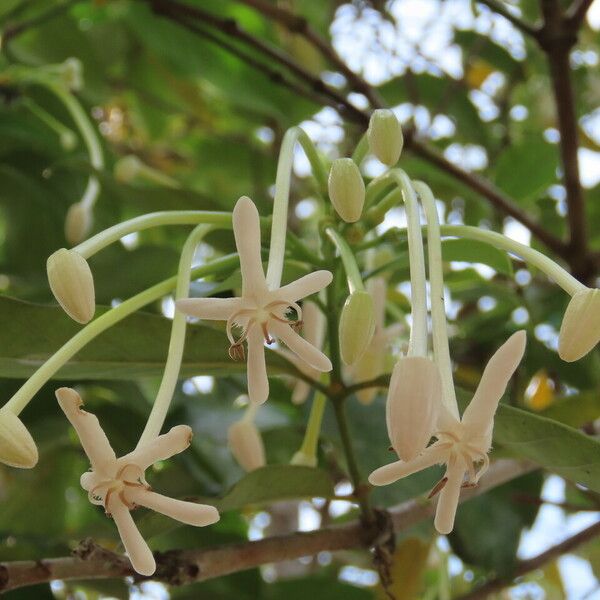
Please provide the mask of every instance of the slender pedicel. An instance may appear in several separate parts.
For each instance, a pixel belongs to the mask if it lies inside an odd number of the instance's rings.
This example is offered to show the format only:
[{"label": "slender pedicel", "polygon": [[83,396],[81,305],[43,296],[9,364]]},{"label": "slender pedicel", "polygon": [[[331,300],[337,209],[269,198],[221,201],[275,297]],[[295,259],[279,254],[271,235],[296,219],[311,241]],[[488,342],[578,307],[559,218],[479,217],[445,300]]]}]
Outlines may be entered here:
[{"label": "slender pedicel", "polygon": [[117,180],[124,183],[129,183],[138,178],[167,187],[176,189],[181,187],[179,182],[158,170],[147,165],[134,155],[126,155],[118,160],[114,167],[114,175]]},{"label": "slender pedicel", "polygon": [[294,455],[290,464],[297,465],[315,467],[317,466],[317,454],[318,444],[325,407],[327,401],[326,396],[319,391],[317,391],[314,396],[307,426],[301,447]]},{"label": "slender pedicel", "polygon": [[[4,407],[12,411],[17,415],[23,410],[45,383],[49,380],[78,352],[97,336],[139,309],[161,298],[172,291],[176,285],[177,277],[171,277],[136,295],[104,313],[83,328],[42,364],[11,398]],[[201,277],[233,270],[238,265],[238,255],[229,255],[197,268],[192,271],[192,277]]]},{"label": "slender pedicel", "polygon": [[25,97],[21,100],[23,105],[58,136],[60,143],[64,150],[69,151],[74,149],[77,144],[77,137],[75,133],[37,103],[30,98]]},{"label": "slender pedicel", "polygon": [[288,130],[283,139],[280,151],[276,177],[274,202],[268,265],[266,277],[267,287],[272,290],[280,287],[284,259],[288,214],[289,195],[293,162],[293,153],[296,142],[300,143],[311,165],[313,173],[320,188],[321,193],[325,194],[327,190],[327,174],[312,142],[306,133],[300,127],[295,127]]},{"label": "slender pedicel", "polygon": [[432,332],[434,355],[441,379],[442,385],[442,399],[447,409],[457,420],[459,415],[453,379],[451,360],[450,356],[445,307],[442,252],[439,221],[434,197],[429,187],[421,181],[416,181],[412,183],[419,196],[426,216],[427,224],[430,293],[432,321]]},{"label": "slender pedicel", "polygon": [[[181,366],[184,348],[187,323],[185,315],[176,310],[173,319],[167,358],[160,386],[145,427],[138,443],[138,448],[159,435],[165,420],[176,386]],[[206,234],[213,229],[213,226],[201,224],[197,226],[188,237],[185,243],[180,257],[175,294],[175,301],[180,300],[188,297],[190,282],[190,277],[195,250]]]}]

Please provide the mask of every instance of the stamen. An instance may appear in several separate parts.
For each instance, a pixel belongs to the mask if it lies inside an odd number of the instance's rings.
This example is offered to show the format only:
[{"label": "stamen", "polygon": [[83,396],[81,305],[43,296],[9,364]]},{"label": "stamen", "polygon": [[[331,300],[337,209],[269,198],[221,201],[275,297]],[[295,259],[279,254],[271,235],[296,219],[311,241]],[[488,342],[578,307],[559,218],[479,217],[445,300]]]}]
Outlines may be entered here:
[{"label": "stamen", "polygon": [[[226,333],[231,344],[241,343],[246,339],[248,331],[255,320],[251,318],[245,328],[238,324],[238,319],[241,317],[248,317],[255,313],[256,311],[249,309],[242,309],[229,317],[226,323]],[[242,327],[242,333],[239,339],[236,340],[232,330],[234,326],[238,326]]]},{"label": "stamen", "polygon": [[449,478],[445,476],[434,486],[428,496],[428,499],[430,499],[437,495],[445,486]]},{"label": "stamen", "polygon": [[299,334],[301,332],[303,325],[303,321],[295,321],[289,323],[293,331]]},{"label": "stamen", "polygon": [[263,332],[263,336],[265,340],[265,342],[269,345],[273,343],[274,339],[270,337],[267,326],[267,323],[261,323],[261,327]]},{"label": "stamen", "polygon": [[242,342],[238,342],[240,343],[235,343],[230,346],[229,351],[229,355],[232,360],[237,362],[245,360],[245,352],[244,347]]}]

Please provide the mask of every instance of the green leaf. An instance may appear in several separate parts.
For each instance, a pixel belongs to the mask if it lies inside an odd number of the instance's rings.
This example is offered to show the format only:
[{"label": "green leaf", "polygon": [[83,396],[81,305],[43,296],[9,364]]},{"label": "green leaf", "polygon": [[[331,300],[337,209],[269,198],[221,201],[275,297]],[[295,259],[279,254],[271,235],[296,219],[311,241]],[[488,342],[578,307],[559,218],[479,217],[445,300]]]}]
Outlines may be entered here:
[{"label": "green leaf", "polygon": [[251,505],[265,504],[280,500],[317,497],[330,498],[334,497],[334,488],[333,483],[328,473],[320,469],[300,466],[284,465],[269,465],[256,470],[249,473],[233,486],[225,496],[215,503],[220,511],[234,510]]},{"label": "green leaf", "polygon": [[[170,337],[171,321],[158,315],[138,311],[98,336],[73,357],[59,372],[55,377],[68,379],[117,380],[162,375]],[[55,352],[82,328],[72,320],[59,308],[28,303],[7,297],[0,297],[0,321],[4,324],[0,330],[0,377],[28,377]],[[245,371],[245,364],[232,361],[228,355],[228,342],[224,331],[202,325],[197,324],[188,327],[181,373],[182,377],[202,374],[237,373]],[[270,374],[293,371],[293,366],[273,352],[267,352]],[[107,307],[100,307],[96,310],[98,315],[106,311]]]},{"label": "green leaf", "polygon": [[484,264],[505,275],[512,276],[513,272],[512,263],[506,252],[500,250],[485,243],[473,240],[461,239],[447,239],[442,241],[442,247],[443,259],[446,261],[455,261]]}]

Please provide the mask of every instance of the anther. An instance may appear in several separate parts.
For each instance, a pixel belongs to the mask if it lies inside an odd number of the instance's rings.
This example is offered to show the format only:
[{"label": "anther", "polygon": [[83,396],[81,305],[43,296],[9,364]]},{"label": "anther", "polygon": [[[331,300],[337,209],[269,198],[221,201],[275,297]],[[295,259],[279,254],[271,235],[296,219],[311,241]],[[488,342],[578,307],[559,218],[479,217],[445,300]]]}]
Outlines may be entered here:
[{"label": "anther", "polygon": [[445,486],[448,480],[448,477],[443,477],[433,488],[429,494],[428,499],[432,498],[440,492]]},{"label": "anther", "polygon": [[231,345],[229,349],[229,355],[232,360],[237,361],[241,361],[245,360],[245,353],[244,348],[242,343],[237,343]]}]

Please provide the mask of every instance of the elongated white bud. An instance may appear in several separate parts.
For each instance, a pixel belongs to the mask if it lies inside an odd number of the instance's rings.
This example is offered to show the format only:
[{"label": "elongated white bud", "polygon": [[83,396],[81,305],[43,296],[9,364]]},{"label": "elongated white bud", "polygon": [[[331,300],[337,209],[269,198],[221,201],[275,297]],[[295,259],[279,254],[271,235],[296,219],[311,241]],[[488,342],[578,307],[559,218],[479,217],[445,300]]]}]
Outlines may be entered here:
[{"label": "elongated white bud", "polygon": [[123,183],[128,183],[134,180],[140,173],[144,165],[138,157],[134,155],[128,155],[119,159],[114,166],[114,175],[117,180]]},{"label": "elongated white bud", "polygon": [[393,112],[388,109],[378,109],[373,112],[371,117],[367,133],[370,151],[384,164],[390,166],[394,166],[398,162],[403,146],[403,137],[401,125]]},{"label": "elongated white bud", "polygon": [[569,303],[564,315],[560,330],[558,351],[560,358],[568,362],[576,361],[590,352],[600,341],[600,289],[586,289],[575,294]]},{"label": "elongated white bud", "polygon": [[248,472],[260,468],[266,464],[265,453],[264,447],[260,433],[254,423],[250,420],[243,419],[232,424],[228,431],[228,444],[231,451],[236,460],[241,467]]},{"label": "elongated white bud", "polygon": [[74,245],[78,244],[86,238],[93,225],[93,214],[91,209],[79,202],[71,205],[67,213],[65,221],[65,237],[69,244]]},{"label": "elongated white bud", "polygon": [[37,464],[38,458],[38,452],[37,447],[30,433],[20,419],[11,411],[3,408],[0,412],[0,462],[12,467],[23,468],[32,468]]},{"label": "elongated white bud", "polygon": [[365,199],[365,187],[363,179],[358,167],[352,159],[348,158],[335,159],[332,165],[329,175],[328,184],[329,196],[334,207],[341,218],[345,221],[351,223],[358,221],[362,213]]},{"label": "elongated white bud", "polygon": [[346,365],[353,365],[364,353],[371,341],[375,328],[375,319],[373,299],[367,291],[361,290],[352,293],[347,299],[342,310],[339,327],[339,334],[341,358]]},{"label": "elongated white bud", "polygon": [[56,299],[68,315],[77,322],[84,324],[88,322],[93,318],[95,311],[95,293],[93,276],[86,260],[80,254],[73,250],[68,250],[63,248],[52,254],[47,261],[47,273],[50,287]]},{"label": "elongated white bud", "polygon": [[411,461],[425,449],[434,431],[442,393],[441,380],[438,369],[433,361],[425,357],[403,357],[397,363],[392,373],[386,407],[386,419],[388,432],[391,443],[399,458],[405,461]]}]

